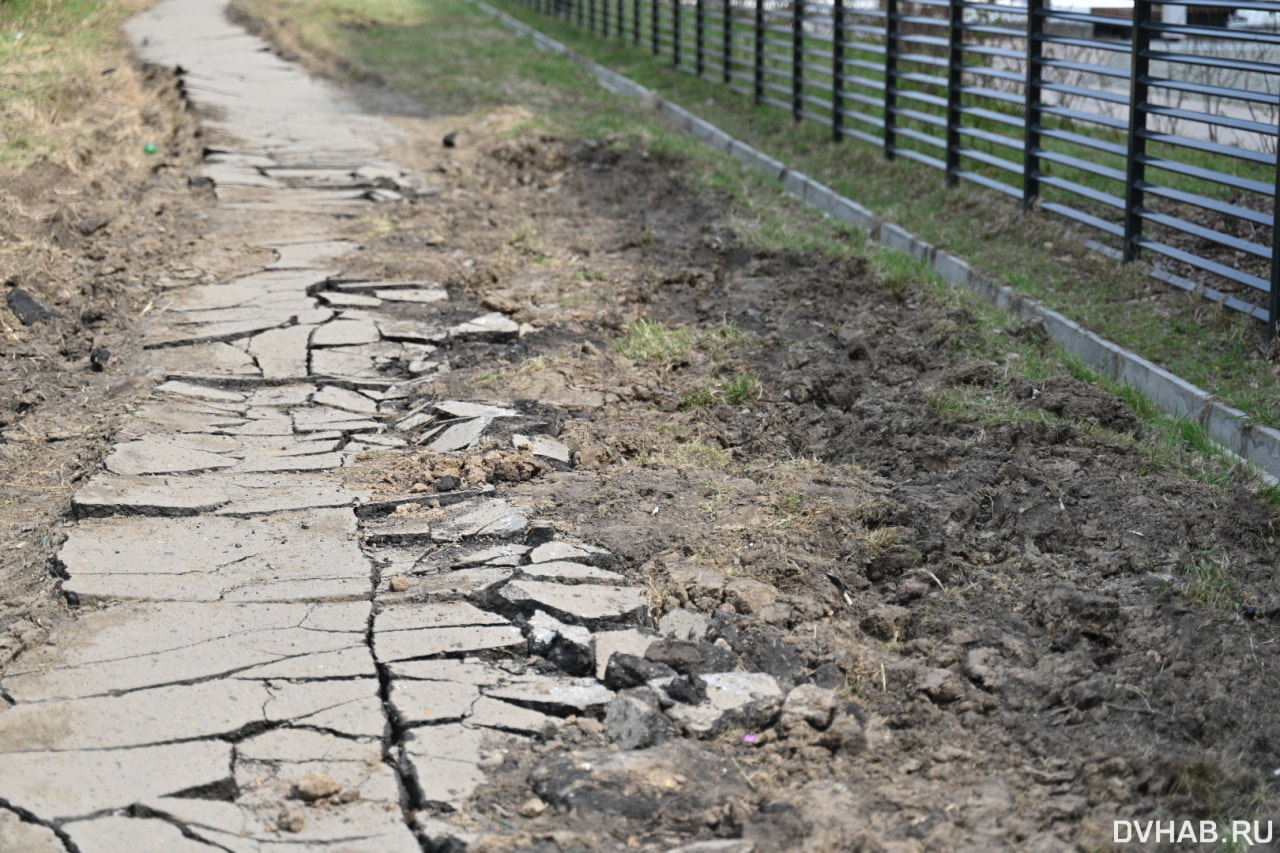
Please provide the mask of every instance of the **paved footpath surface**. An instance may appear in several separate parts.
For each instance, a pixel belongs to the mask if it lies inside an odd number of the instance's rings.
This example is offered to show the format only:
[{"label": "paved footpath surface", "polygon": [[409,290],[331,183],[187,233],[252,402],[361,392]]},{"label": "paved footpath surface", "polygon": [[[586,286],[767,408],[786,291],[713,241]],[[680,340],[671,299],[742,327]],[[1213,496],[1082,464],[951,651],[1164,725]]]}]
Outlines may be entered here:
[{"label": "paved footpath surface", "polygon": [[[327,90],[225,20],[220,0],[168,0],[130,24],[129,33],[145,60],[186,69],[186,89],[215,137],[239,140],[210,155],[203,173],[216,184],[220,215],[254,216],[277,261],[242,279],[170,290],[173,306],[147,333],[151,362],[172,373],[137,411],[98,473],[73,500],[77,521],[59,555],[68,595],[81,601],[80,618],[14,664],[0,685],[0,850],[97,852],[319,850],[379,853],[433,849],[451,836],[446,825],[515,739],[536,736],[556,721],[545,713],[598,713],[613,695],[596,678],[520,673],[492,651],[545,648],[594,656],[644,643],[645,597],[608,569],[610,554],[568,541],[489,489],[440,493],[445,513],[404,513],[344,485],[341,470],[361,450],[405,445],[396,428],[434,429],[433,449],[461,453],[511,409],[450,400],[405,413],[406,387],[387,380],[379,368],[397,359],[421,380],[442,367],[438,345],[450,340],[501,339],[519,332],[502,314],[443,324],[448,294],[424,282],[334,282],[332,264],[355,246],[332,236],[337,217],[367,216],[377,205],[431,187],[380,156],[378,143],[396,131],[339,103]],[[535,439],[534,451],[553,459],[565,450],[551,439]],[[415,577],[414,600],[397,592],[400,574]]]}]

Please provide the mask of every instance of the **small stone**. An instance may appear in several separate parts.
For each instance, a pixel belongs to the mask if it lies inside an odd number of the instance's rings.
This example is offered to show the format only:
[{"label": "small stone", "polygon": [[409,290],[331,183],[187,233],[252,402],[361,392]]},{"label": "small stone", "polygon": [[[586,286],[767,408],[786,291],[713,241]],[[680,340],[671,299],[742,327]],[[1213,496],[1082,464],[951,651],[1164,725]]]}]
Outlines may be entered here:
[{"label": "small stone", "polygon": [[677,607],[664,614],[659,621],[659,632],[670,638],[678,640],[701,641],[706,635],[709,623],[705,616],[686,609]]},{"label": "small stone", "polygon": [[278,827],[283,831],[294,833],[298,833],[302,831],[305,825],[305,815],[302,809],[296,806],[291,806],[283,809],[278,816],[277,823]]},{"label": "small stone", "polygon": [[409,578],[403,574],[398,574],[391,578],[389,585],[391,590],[397,592],[404,592],[409,588],[410,584]]},{"label": "small stone", "polygon": [[531,818],[536,817],[546,810],[547,804],[541,799],[537,797],[532,797],[522,803],[519,809],[520,814],[527,818]]},{"label": "small stone", "polygon": [[833,690],[823,688],[813,684],[803,684],[792,689],[783,705],[781,721],[781,726],[788,731],[805,724],[814,729],[822,730],[830,725],[836,705],[836,696]]},{"label": "small stone", "polygon": [[774,603],[780,592],[772,585],[749,578],[736,578],[728,583],[725,588],[725,601],[732,605],[738,613],[748,614],[757,613],[768,605]]},{"label": "small stone", "polygon": [[949,669],[930,669],[921,676],[917,683],[917,688],[928,695],[930,699],[939,704],[946,704],[962,698],[965,694],[965,687],[961,677]]},{"label": "small stone", "polygon": [[342,789],[341,784],[330,777],[320,773],[312,773],[303,777],[293,788],[293,796],[308,802],[312,802],[338,794]]},{"label": "small stone", "polygon": [[908,629],[911,613],[907,608],[893,605],[886,605],[870,612],[860,622],[861,629],[871,637],[888,642],[905,640],[908,636]]}]

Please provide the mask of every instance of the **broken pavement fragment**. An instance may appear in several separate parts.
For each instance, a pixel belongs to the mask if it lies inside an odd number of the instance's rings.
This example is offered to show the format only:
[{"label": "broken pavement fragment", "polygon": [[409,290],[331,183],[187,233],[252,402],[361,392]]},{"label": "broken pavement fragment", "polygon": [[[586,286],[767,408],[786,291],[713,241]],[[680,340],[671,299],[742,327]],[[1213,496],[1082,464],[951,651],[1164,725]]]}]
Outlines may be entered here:
[{"label": "broken pavement fragment", "polygon": [[385,607],[376,614],[373,627],[374,655],[380,663],[419,658],[522,646],[525,640],[519,629],[500,616],[484,611],[464,602],[441,602],[428,607],[414,604],[402,604]]},{"label": "broken pavement fragment", "polygon": [[613,587],[581,584],[569,585],[528,580],[517,580],[505,585],[498,593],[503,600],[521,609],[541,608],[562,621],[594,628],[604,623],[619,622],[639,623],[647,613],[649,604],[642,591],[633,587]]},{"label": "broken pavement fragment", "polygon": [[84,598],[122,598],[183,601],[269,601],[343,599],[364,598],[368,593],[369,566],[354,540],[355,515],[348,509],[318,509],[274,514],[249,520],[230,518],[142,518],[86,520],[73,529],[57,557],[69,577],[62,587]]}]

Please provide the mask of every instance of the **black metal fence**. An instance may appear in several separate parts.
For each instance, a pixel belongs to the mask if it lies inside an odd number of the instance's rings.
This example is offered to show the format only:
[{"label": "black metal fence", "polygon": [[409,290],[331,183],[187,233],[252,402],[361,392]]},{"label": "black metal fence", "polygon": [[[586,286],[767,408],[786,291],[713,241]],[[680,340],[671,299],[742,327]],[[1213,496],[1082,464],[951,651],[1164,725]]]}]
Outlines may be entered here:
[{"label": "black metal fence", "polygon": [[757,102],[830,127],[834,142],[849,136],[882,148],[886,157],[906,157],[944,171],[947,182],[970,181],[1083,224],[1131,261],[1144,251],[1154,258],[1157,277],[1266,322],[1273,336],[1280,316],[1280,252],[1276,251],[1277,144],[1280,98],[1280,4],[1229,0],[1138,0],[1111,8],[1050,6],[1050,0],[1023,0],[1023,5],[950,0],[519,0],[540,12],[564,18],[602,36],[628,40],[703,78],[718,80]]}]

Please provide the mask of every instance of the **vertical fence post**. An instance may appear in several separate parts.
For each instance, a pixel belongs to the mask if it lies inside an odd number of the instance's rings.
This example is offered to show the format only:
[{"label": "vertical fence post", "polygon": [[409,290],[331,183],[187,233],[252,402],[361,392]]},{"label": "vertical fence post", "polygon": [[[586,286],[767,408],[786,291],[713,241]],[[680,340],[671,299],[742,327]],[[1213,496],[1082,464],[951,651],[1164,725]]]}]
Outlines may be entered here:
[{"label": "vertical fence post", "polygon": [[755,0],[754,39],[753,73],[754,77],[753,96],[754,101],[757,105],[762,101],[764,90],[764,23],[765,15],[764,0]]},{"label": "vertical fence post", "polygon": [[610,25],[609,18],[609,0],[601,0],[600,4],[601,30],[601,35],[607,38],[609,34]]},{"label": "vertical fence post", "polygon": [[[1277,324],[1280,319],[1280,228],[1277,228],[1273,216],[1273,231],[1268,323],[1267,328],[1268,335],[1267,339],[1269,344],[1274,341],[1277,333]],[[1280,204],[1280,145],[1277,145],[1277,158],[1274,199]],[[1280,126],[1276,129],[1280,134]]]},{"label": "vertical fence post", "polygon": [[659,55],[661,46],[660,44],[659,23],[660,9],[659,0],[650,0],[650,31],[652,48],[652,52],[655,56]]},{"label": "vertical fence post", "polygon": [[633,19],[632,23],[633,31],[633,42],[635,46],[639,46],[641,39],[641,0],[632,0],[633,6],[632,11]]},{"label": "vertical fence post", "polygon": [[834,0],[832,12],[832,142],[840,142],[843,138],[844,85],[844,0]]},{"label": "vertical fence post", "polygon": [[1124,238],[1123,257],[1126,262],[1134,260],[1138,253],[1142,230],[1141,210],[1144,198],[1146,142],[1146,102],[1148,97],[1150,32],[1146,25],[1151,20],[1152,0],[1135,0],[1133,10],[1130,103],[1127,149],[1127,166],[1124,223]]},{"label": "vertical fence post", "polygon": [[705,69],[705,0],[696,0],[695,15],[695,69],[697,77],[703,77]]},{"label": "vertical fence post", "polygon": [[578,26],[581,27],[584,22],[584,0],[571,0],[571,1],[576,12],[576,21]]},{"label": "vertical fence post", "polygon": [[732,0],[722,0],[722,82],[726,85],[731,84],[732,39]]},{"label": "vertical fence post", "polygon": [[624,24],[625,18],[625,0],[617,0],[616,7],[616,35],[621,39],[625,39],[625,28]]},{"label": "vertical fence post", "polygon": [[803,23],[804,19],[804,0],[792,0],[792,116],[794,121],[798,122],[802,119],[803,105],[803,93],[804,79],[803,75],[804,39]]},{"label": "vertical fence post", "polygon": [[964,37],[963,6],[961,0],[950,0],[949,6],[946,129],[946,183],[950,186],[957,184],[959,180],[962,112],[961,88],[963,83]]},{"label": "vertical fence post", "polygon": [[1041,145],[1040,124],[1041,120],[1042,60],[1043,49],[1042,38],[1046,5],[1044,0],[1027,0],[1026,66],[1022,203],[1024,212],[1029,212],[1034,206],[1040,195],[1039,171],[1040,167],[1039,151]]},{"label": "vertical fence post", "polygon": [[589,32],[594,33],[596,28],[596,0],[587,0],[588,4],[588,28]]},{"label": "vertical fence post", "polygon": [[681,60],[681,42],[682,38],[681,25],[681,8],[682,0],[672,0],[673,14],[673,22],[672,26],[673,34],[673,66],[679,67]]},{"label": "vertical fence post", "polygon": [[898,0],[885,0],[886,18],[884,100],[884,153],[887,159],[895,159],[896,135],[895,130],[897,101],[896,84],[898,69]]}]

